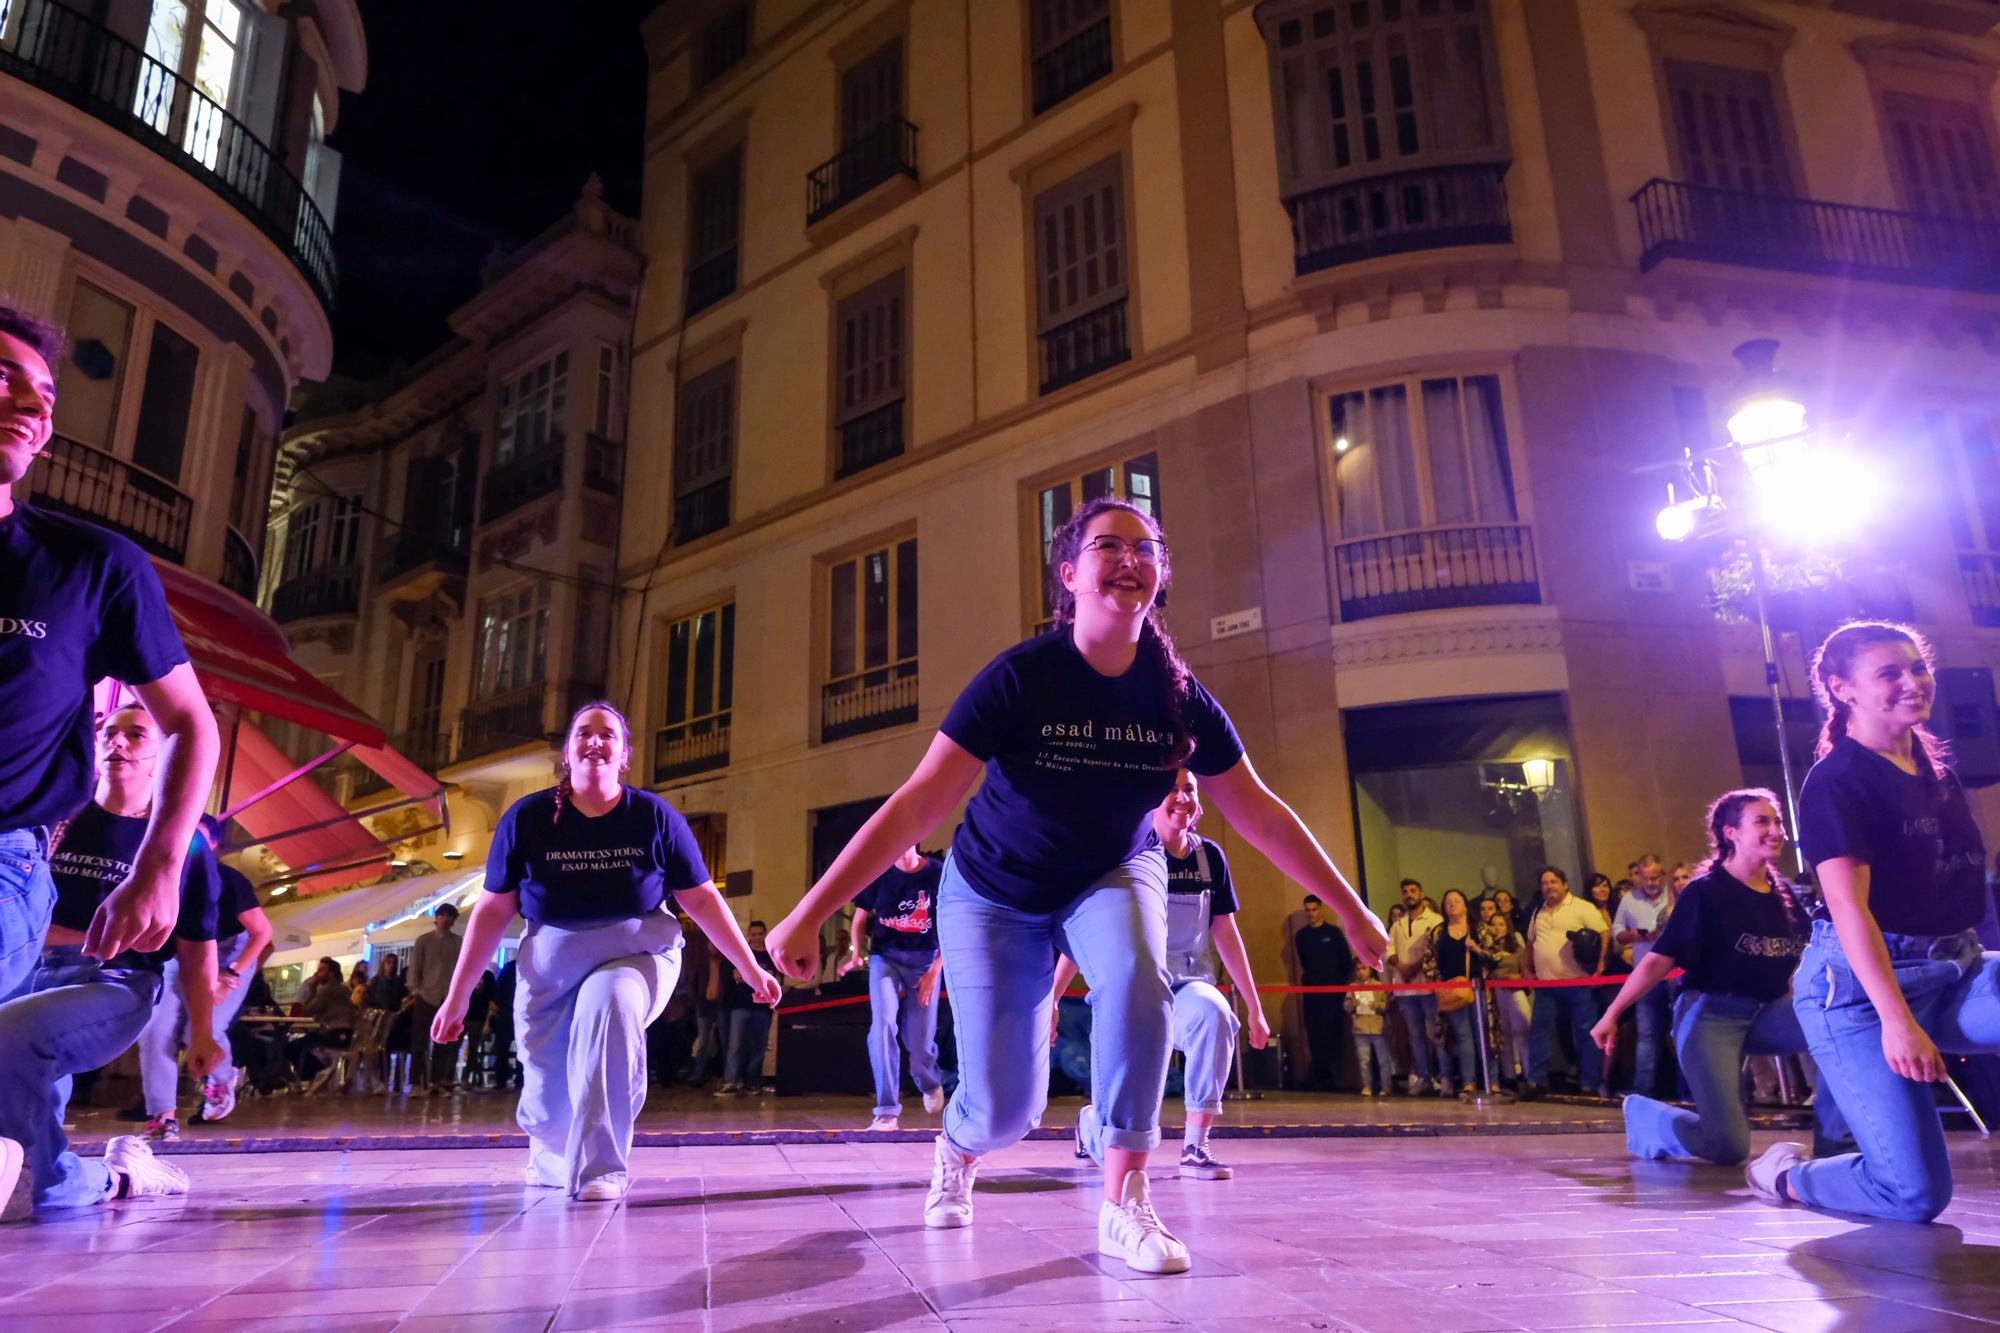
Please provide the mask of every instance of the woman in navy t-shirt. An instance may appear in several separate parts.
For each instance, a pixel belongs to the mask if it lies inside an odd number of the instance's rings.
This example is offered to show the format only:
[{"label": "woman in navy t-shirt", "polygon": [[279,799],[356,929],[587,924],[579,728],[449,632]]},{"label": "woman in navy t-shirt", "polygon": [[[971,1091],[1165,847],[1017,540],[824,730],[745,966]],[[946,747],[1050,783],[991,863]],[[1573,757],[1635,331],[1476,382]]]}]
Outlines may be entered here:
[{"label": "woman in navy t-shirt", "polygon": [[[1711,854],[1701,873],[1677,894],[1672,914],[1590,1034],[1610,1059],[1621,1016],[1679,966],[1685,973],[1674,1007],[1672,1032],[1681,1070],[1693,1095],[1694,1112],[1635,1093],[1623,1103],[1628,1149],[1641,1158],[1695,1157],[1726,1166],[1742,1162],[1750,1153],[1750,1129],[1740,1090],[1744,1054],[1783,1055],[1806,1049],[1791,1001],[1791,980],[1809,933],[1805,909],[1777,869],[1787,839],[1775,794],[1750,787],[1725,793],[1709,806],[1706,822]],[[1823,1086],[1814,1102],[1821,1144],[1844,1144],[1846,1131],[1831,1089]]]},{"label": "woman in navy t-shirt", "polygon": [[529,921],[519,951],[513,1018],[523,1074],[517,1120],[530,1139],[529,1184],[567,1190],[580,1201],[615,1201],[625,1196],[635,1121],[647,1094],[645,1030],[664,1008],[679,973],[682,937],[668,894],[750,982],[760,1003],[776,1005],[781,984],[753,960],[749,946],[713,882],[685,819],[660,797],[620,782],[632,756],[629,725],[615,707],[598,701],[576,711],[565,734],[556,787],[523,797],[502,814],[491,845],[483,890],[473,911],[445,1001],[432,1024],[433,1041],[454,1044],[462,1031],[471,996],[508,925],[520,914]]},{"label": "woman in navy t-shirt", "polygon": [[1153,1214],[1143,1167],[1156,1144],[1170,1039],[1171,997],[1165,963],[1167,870],[1150,818],[1183,766],[1204,779],[1213,802],[1246,838],[1340,915],[1359,954],[1379,963],[1383,930],[1292,811],[1262,786],[1222,708],[1192,676],[1160,622],[1156,599],[1170,578],[1167,547],[1154,520],[1131,504],[1102,498],[1084,505],[1054,536],[1050,560],[1057,629],[1000,653],[957,698],[917,770],[867,822],[768,941],[780,971],[802,978],[818,975],[819,931],[828,917],[940,824],[984,773],[954,838],[940,886],[939,928],[946,986],[954,1011],[961,1077],[937,1143],[924,1221],[931,1227],[962,1227],[972,1220],[972,1180],[980,1157],[1017,1141],[1038,1121],[1046,1102],[1051,987],[1057,948],[1077,960],[1090,987],[1093,1017],[1092,1104],[1102,1124],[1104,1196],[1099,1215],[1099,1249],[1145,1272],[1183,1272],[1188,1253]]},{"label": "woman in navy t-shirt", "polygon": [[1827,919],[1816,920],[1794,984],[1794,1006],[1825,1086],[1856,1113],[1852,1127],[1860,1152],[1809,1162],[1801,1145],[1781,1142],[1750,1164],[1747,1178],[1760,1197],[1860,1215],[1919,1222],[1935,1219],[1952,1198],[1951,1167],[1931,1085],[1947,1079],[1943,1055],[2000,1052],[2000,954],[1983,952],[1974,930],[1987,913],[1984,844],[1957,776],[1945,765],[1944,746],[1926,729],[1936,695],[1930,646],[1906,626],[1862,621],[1843,626],[1826,640],[1813,660],[1813,688],[1827,719],[1800,801],[1800,842],[1819,879]]},{"label": "woman in navy t-shirt", "polygon": [[215,936],[221,884],[208,843],[197,835],[182,863],[178,912],[169,945],[149,953],[128,950],[102,962],[84,953],[87,933],[100,906],[130,876],[147,838],[163,735],[146,709],[132,705],[112,712],[97,730],[95,799],[65,825],[48,861],[57,894],[41,958],[22,993],[0,1005],[0,1135],[22,1143],[29,1173],[21,1199],[0,1198],[0,1216],[12,1221],[29,1203],[36,1210],[86,1206],[117,1198],[186,1193],[189,1180],[177,1167],[155,1159],[143,1138],[127,1134],[109,1139],[101,1159],[80,1159],[68,1150],[63,1121],[72,1075],[103,1066],[131,1047],[145,1028],[160,992],[165,962],[173,957],[192,1026],[187,1068],[200,1078],[222,1061],[208,1022],[216,978]]}]

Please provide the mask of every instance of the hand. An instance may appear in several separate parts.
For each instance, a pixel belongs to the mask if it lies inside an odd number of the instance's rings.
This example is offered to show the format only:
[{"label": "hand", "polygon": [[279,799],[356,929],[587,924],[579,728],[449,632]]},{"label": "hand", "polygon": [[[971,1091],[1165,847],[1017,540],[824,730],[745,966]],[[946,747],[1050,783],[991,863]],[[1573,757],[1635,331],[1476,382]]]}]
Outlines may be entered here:
[{"label": "hand", "polygon": [[1357,958],[1378,972],[1382,971],[1388,948],[1388,935],[1379,917],[1366,907],[1357,903],[1343,917],[1343,924],[1350,944]]},{"label": "hand", "polygon": [[1590,1030],[1590,1039],[1609,1057],[1613,1052],[1617,1038],[1618,1014],[1612,1011],[1607,1011]]},{"label": "hand", "polygon": [[920,1006],[929,1007],[936,998],[941,980],[941,969],[933,968],[927,970],[920,978],[918,986],[918,995]]},{"label": "hand", "polygon": [[770,973],[753,964],[751,974],[743,978],[750,987],[758,1003],[774,1008],[783,1000],[783,986],[781,981]]},{"label": "hand", "polygon": [[223,1053],[211,1034],[201,1033],[192,1036],[186,1058],[188,1073],[198,1080],[225,1064]]},{"label": "hand", "polygon": [[1882,1044],[1884,1055],[1891,1069],[1903,1077],[1919,1083],[1935,1083],[1944,1081],[1947,1075],[1943,1058],[1934,1042],[1913,1019],[1909,1018],[1898,1022],[1883,1024]]},{"label": "hand", "polygon": [[809,981],[817,978],[821,961],[819,936],[817,926],[802,920],[794,913],[788,915],[766,934],[766,948],[780,974],[800,981]]},{"label": "hand", "polygon": [[842,962],[836,976],[843,978],[852,972],[866,965],[867,961],[866,956],[855,952]]},{"label": "hand", "polygon": [[165,945],[178,915],[181,866],[142,863],[98,906],[87,932],[84,951],[89,956],[106,962],[129,949],[149,953]]},{"label": "hand", "polygon": [[1271,1030],[1261,1004],[1253,1001],[1250,1006],[1247,1029],[1247,1039],[1251,1049],[1262,1050],[1268,1045],[1271,1035]]},{"label": "hand", "polygon": [[463,1033],[469,998],[447,995],[445,1002],[436,1012],[431,1029],[431,1039],[435,1044],[445,1045],[456,1043]]},{"label": "hand", "polygon": [[1052,998],[1049,1028],[1049,1040],[1052,1048],[1056,1043],[1059,1035],[1060,1003],[1062,996],[1058,995]]},{"label": "hand", "polygon": [[218,972],[212,992],[213,1003],[218,1006],[224,1005],[241,981],[241,977],[233,977],[226,973]]}]

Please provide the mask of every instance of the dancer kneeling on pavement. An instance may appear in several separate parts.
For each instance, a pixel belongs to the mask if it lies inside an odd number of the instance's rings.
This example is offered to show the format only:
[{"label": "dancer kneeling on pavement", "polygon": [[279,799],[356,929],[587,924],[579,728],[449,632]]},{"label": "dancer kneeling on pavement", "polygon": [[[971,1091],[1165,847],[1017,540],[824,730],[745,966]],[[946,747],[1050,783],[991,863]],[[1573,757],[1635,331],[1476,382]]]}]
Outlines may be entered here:
[{"label": "dancer kneeling on pavement", "polygon": [[944,1101],[936,1038],[938,1022],[937,995],[941,965],[937,940],[936,909],[942,863],[912,846],[856,900],[851,927],[851,954],[841,967],[842,976],[862,965],[868,968],[871,1006],[869,1052],[875,1087],[875,1105],[870,1130],[899,1129],[901,1072],[898,1036],[909,1055],[911,1076],[921,1092],[926,1112],[936,1113]]},{"label": "dancer kneeling on pavement", "polygon": [[931,1227],[963,1227],[973,1220],[973,1178],[982,1157],[1017,1142],[1036,1124],[1046,1104],[1051,993],[1056,949],[1074,956],[1093,991],[1093,1104],[1103,1124],[1104,1196],[1099,1212],[1098,1249],[1146,1272],[1184,1272],[1189,1255],[1152,1209],[1143,1166],[1155,1145],[1168,1056],[1172,999],[1166,971],[1166,864],[1150,820],[1183,766],[1208,779],[1209,795],[1239,832],[1340,915],[1359,954],[1379,962],[1384,932],[1293,812],[1262,786],[1221,706],[1194,680],[1156,616],[1156,597],[1169,580],[1168,549],[1154,521],[1132,504],[1101,498],[1085,504],[1055,535],[1050,556],[1056,629],[1002,652],[961,693],[914,773],[861,828],[810,892],[770,935],[770,951],[782,972],[803,979],[819,973],[819,931],[828,917],[947,817],[985,771],[955,836],[940,888],[939,926],[945,981],[954,1011],[960,1080],[945,1112],[924,1217]]},{"label": "dancer kneeling on pavement", "polygon": [[[1179,1172],[1186,1177],[1206,1180],[1229,1179],[1234,1172],[1209,1153],[1208,1134],[1219,1113],[1233,1061],[1239,1024],[1226,997],[1214,984],[1213,953],[1219,953],[1234,985],[1248,999],[1251,1047],[1262,1050],[1271,1037],[1235,916],[1239,906],[1221,846],[1194,831],[1202,813],[1196,776],[1182,769],[1173,790],[1154,811],[1151,822],[1167,858],[1167,970],[1172,991],[1171,1046],[1185,1055],[1184,1078],[1185,1125]],[[1103,1165],[1103,1125],[1092,1102],[1079,1111],[1076,1153]],[[1066,953],[1058,959],[1053,995],[1057,1004],[1078,969]]]},{"label": "dancer kneeling on pavement", "polygon": [[668,894],[740,970],[766,1005],[781,999],[780,983],[752,960],[750,947],[712,881],[686,819],[662,798],[620,782],[632,756],[629,725],[614,706],[596,701],[576,711],[565,733],[556,787],[526,796],[508,808],[494,831],[484,885],[431,1033],[434,1043],[454,1044],[461,1034],[471,995],[516,914],[529,922],[518,952],[515,1027],[524,1075],[517,1119],[530,1140],[529,1184],[565,1190],[580,1201],[617,1201],[627,1192],[634,1125],[647,1095],[646,1029],[668,1003],[680,966],[682,936]]},{"label": "dancer kneeling on pavement", "polygon": [[[1686,972],[1673,1009],[1672,1033],[1682,1073],[1693,1095],[1692,1112],[1635,1092],[1622,1103],[1628,1147],[1634,1157],[1695,1157],[1726,1166],[1741,1163],[1750,1155],[1750,1128],[1740,1092],[1743,1055],[1803,1052],[1806,1044],[1791,1002],[1792,975],[1809,934],[1806,911],[1776,868],[1787,841],[1775,794],[1755,788],[1727,792],[1710,805],[1706,819],[1711,860],[1678,896],[1673,913],[1589,1035],[1609,1060],[1623,1012],[1638,1004],[1678,966]],[[1833,1096],[1823,1086],[1814,1106],[1823,1153],[1846,1150],[1846,1128]]]},{"label": "dancer kneeling on pavement", "polygon": [[21,1142],[27,1167],[0,1215],[10,1221],[31,1211],[95,1205],[114,1199],[183,1194],[189,1185],[180,1169],[156,1159],[141,1137],[112,1137],[101,1159],[80,1159],[69,1150],[62,1126],[73,1076],[107,1064],[139,1039],[160,993],[162,971],[169,956],[175,958],[193,1035],[187,1065],[198,1078],[216,1068],[222,1057],[211,1036],[211,1010],[215,976],[215,928],[220,885],[207,840],[197,834],[182,862],[178,914],[170,945],[155,953],[123,952],[104,962],[84,952],[98,907],[130,876],[147,833],[161,744],[160,731],[143,707],[119,708],[104,720],[97,739],[98,778],[94,801],[68,822],[49,859],[57,896],[41,960],[22,993],[0,1005],[0,1135]]},{"label": "dancer kneeling on pavement", "polygon": [[[210,1033],[220,1056],[216,1067],[201,1077],[203,1121],[220,1121],[233,1112],[243,1072],[235,1066],[227,1032],[248,993],[247,976],[253,973],[274,933],[249,879],[231,866],[217,864],[221,893],[215,934],[217,955]],[[190,1030],[188,1007],[182,1002],[179,959],[168,959],[163,972],[160,997],[138,1043],[144,1103],[148,1119],[144,1135],[150,1141],[178,1140],[178,1053]],[[221,825],[212,818],[204,818],[203,827],[212,845],[220,845]]]},{"label": "dancer kneeling on pavement", "polygon": [[1821,885],[1827,919],[1816,920],[1794,982],[1794,1008],[1821,1076],[1818,1099],[1833,1094],[1848,1111],[1860,1152],[1807,1161],[1801,1144],[1778,1143],[1750,1164],[1746,1178],[1762,1199],[1890,1220],[1930,1222],[1952,1198],[1952,1168],[1932,1086],[1948,1077],[1943,1056],[2000,1052],[2000,953],[1983,951],[1975,930],[1988,911],[1984,844],[1957,775],[1945,763],[1944,747],[1926,727],[1937,691],[1931,647],[1914,631],[1900,625],[1864,622],[1844,625],[1822,644],[1811,668],[1815,695],[1827,719],[1800,800],[1800,841]]}]

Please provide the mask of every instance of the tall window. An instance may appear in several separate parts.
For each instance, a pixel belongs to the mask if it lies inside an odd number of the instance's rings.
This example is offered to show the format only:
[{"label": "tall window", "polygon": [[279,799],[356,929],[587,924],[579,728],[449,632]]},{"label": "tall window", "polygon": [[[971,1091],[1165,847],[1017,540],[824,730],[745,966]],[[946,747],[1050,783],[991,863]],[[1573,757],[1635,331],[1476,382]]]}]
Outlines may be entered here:
[{"label": "tall window", "polygon": [[151,336],[146,374],[141,396],[138,426],[132,450],[132,461],[177,487],[180,481],[193,400],[199,354],[195,345],[163,324],[155,323]]},{"label": "tall window", "polygon": [[1673,122],[1686,179],[1693,184],[1757,194],[1789,194],[1792,187],[1770,78],[1764,72],[1667,59],[1665,69]]},{"label": "tall window", "polygon": [[911,537],[835,563],[829,569],[828,602],[827,681],[823,688],[822,739],[829,740],[915,719],[918,662],[917,541]]},{"label": "tall window", "polygon": [[481,602],[478,626],[476,696],[483,699],[539,685],[546,677],[549,628],[550,584],[542,581]]},{"label": "tall window", "polygon": [[735,361],[729,361],[690,379],[683,385],[673,463],[674,533],[676,542],[691,541],[727,526],[730,516],[730,487],[733,457],[735,390]]},{"label": "tall window", "polygon": [[1259,11],[1271,62],[1279,144],[1282,192],[1287,196],[1343,180],[1454,162],[1490,161],[1503,150],[1486,0],[1322,0]]},{"label": "tall window", "polygon": [[1946,413],[1932,410],[1923,416],[1946,503],[1946,510],[1955,545],[1961,551],[2000,552],[2000,418],[1981,412]]},{"label": "tall window", "polygon": [[748,54],[751,31],[751,12],[748,2],[732,6],[707,24],[698,36],[694,53],[694,87],[699,89],[715,79],[741,61]]},{"label": "tall window", "polygon": [[1041,391],[1047,393],[1130,358],[1127,310],[1129,290],[1120,157],[1113,156],[1042,192],[1034,201],[1038,335]]},{"label": "tall window", "polygon": [[73,291],[68,326],[70,348],[54,419],[54,432],[107,451],[112,448],[130,351],[134,318],[133,307],[80,278]]},{"label": "tall window", "polygon": [[1422,378],[1334,395],[1329,399],[1329,420],[1341,539],[1441,526],[1513,523],[1517,514],[1499,378],[1490,374],[1455,378]]},{"label": "tall window", "polygon": [[1030,63],[1033,111],[1037,114],[1057,104],[1109,73],[1112,67],[1112,45],[1110,0],[1030,0]]},{"label": "tall window", "polygon": [[444,696],[447,662],[444,642],[440,640],[424,645],[413,667],[411,702],[408,718],[408,728],[416,745],[444,735]]},{"label": "tall window", "polygon": [[904,449],[904,403],[906,396],[906,273],[899,271],[844,298],[837,307],[836,426],[838,437],[837,477],[845,477],[901,454]]},{"label": "tall window", "polygon": [[728,761],[731,720],[735,606],[731,602],[677,620],[668,627],[665,702],[655,758],[656,780],[720,766]]},{"label": "tall window", "polygon": [[1883,98],[1891,153],[1907,205],[1912,211],[1937,216],[1983,221],[2000,220],[2000,183],[1996,183],[1995,158],[1980,108],[1973,105],[1900,93],[1888,93]]},{"label": "tall window", "polygon": [[1037,633],[1053,624],[1050,567],[1054,534],[1080,506],[1106,496],[1128,501],[1158,522],[1161,518],[1157,456],[1149,453],[1097,468],[1038,490],[1036,501],[1040,585]]},{"label": "tall window", "polygon": [[179,139],[188,152],[213,169],[218,164],[226,122],[221,115],[192,103],[179,92],[184,83],[217,108],[228,109],[235,93],[244,35],[242,13],[235,0],[153,0],[145,37],[144,52],[154,63],[139,72],[135,111],[161,133]]},{"label": "tall window", "polygon": [[693,173],[689,185],[690,224],[687,266],[684,278],[686,314],[693,315],[732,294],[737,288],[741,195],[742,149],[733,147]]},{"label": "tall window", "polygon": [[616,368],[617,350],[609,344],[600,344],[598,349],[592,421],[593,432],[603,438],[611,438],[616,384]]},{"label": "tall window", "polygon": [[902,40],[895,37],[843,72],[841,82],[841,122],[843,147],[852,147],[862,143],[887,123],[901,116],[903,104]]},{"label": "tall window", "polygon": [[327,559],[327,564],[336,568],[350,567],[359,563],[361,521],[363,508],[361,496],[339,496],[332,502]]},{"label": "tall window", "polygon": [[287,579],[297,578],[316,566],[318,537],[323,502],[317,500],[293,510],[286,525],[283,577]]},{"label": "tall window", "polygon": [[560,352],[502,384],[495,444],[495,462],[502,465],[548,446],[560,447],[565,436],[564,419],[567,408],[567,381],[568,359],[567,352]]}]

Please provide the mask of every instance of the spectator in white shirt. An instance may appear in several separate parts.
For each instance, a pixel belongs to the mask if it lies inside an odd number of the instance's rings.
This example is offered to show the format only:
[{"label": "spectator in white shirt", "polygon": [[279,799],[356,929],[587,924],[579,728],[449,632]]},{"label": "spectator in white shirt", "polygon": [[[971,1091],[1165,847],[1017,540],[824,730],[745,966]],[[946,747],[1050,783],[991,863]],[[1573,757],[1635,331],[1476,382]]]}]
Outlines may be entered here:
[{"label": "spectator in white shirt", "polygon": [[[1405,878],[1400,885],[1405,913],[1391,928],[1387,980],[1396,983],[1427,983],[1424,962],[1430,951],[1430,932],[1444,921],[1427,900],[1419,880]],[[1395,1004],[1402,1015],[1410,1038],[1414,1074],[1409,1089],[1413,1096],[1432,1092],[1449,1097],[1454,1092],[1445,1073],[1445,1057],[1437,1032],[1438,1005],[1435,991],[1395,993]]]},{"label": "spectator in white shirt", "polygon": [[[1609,926],[1596,906],[1571,894],[1564,871],[1545,866],[1538,877],[1544,901],[1529,926],[1525,970],[1530,979],[1548,981],[1592,977],[1609,945]],[[1603,1078],[1602,1054],[1589,1035],[1598,1013],[1588,987],[1564,986],[1533,990],[1530,1042],[1530,1067],[1522,1096],[1531,1101],[1546,1090],[1549,1055],[1559,1019],[1570,1023],[1578,1050],[1580,1087],[1586,1091],[1600,1087]],[[1596,958],[1580,959],[1572,933],[1596,937]]]}]

